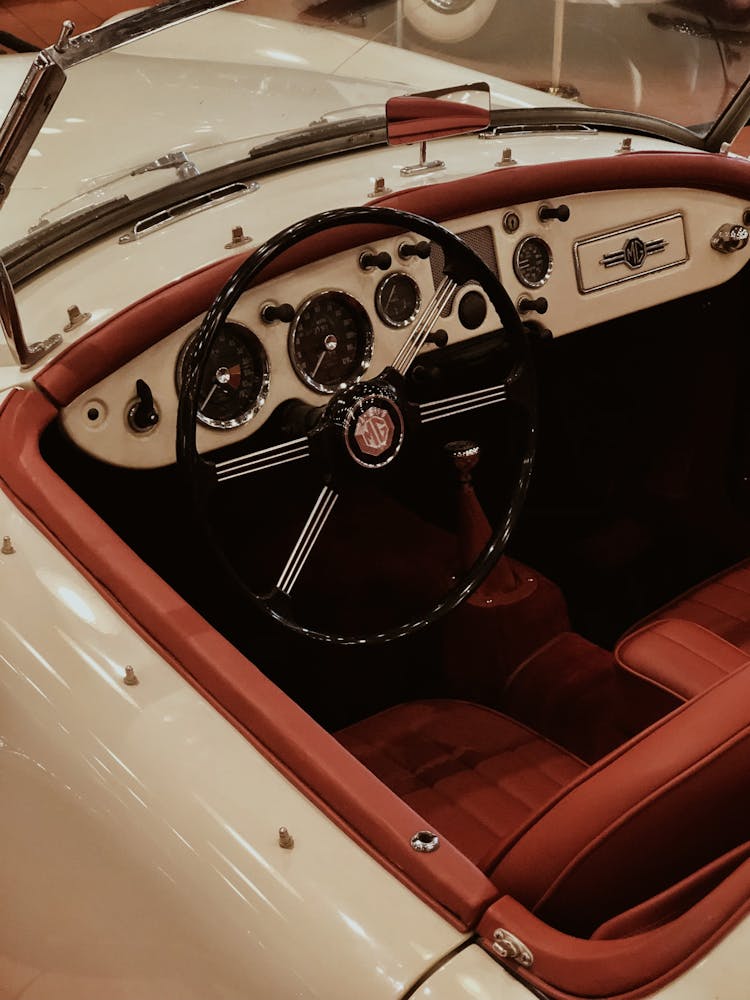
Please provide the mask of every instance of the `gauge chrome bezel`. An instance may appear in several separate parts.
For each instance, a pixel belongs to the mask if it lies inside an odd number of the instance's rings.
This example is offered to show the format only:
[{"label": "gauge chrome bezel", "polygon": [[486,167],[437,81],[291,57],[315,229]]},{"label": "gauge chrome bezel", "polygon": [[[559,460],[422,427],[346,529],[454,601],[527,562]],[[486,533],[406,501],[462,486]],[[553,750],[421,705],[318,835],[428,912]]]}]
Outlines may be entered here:
[{"label": "gauge chrome bezel", "polygon": [[[383,277],[376,287],[374,295],[374,304],[378,316],[384,324],[393,329],[402,329],[414,322],[421,306],[421,291],[418,283],[411,275],[404,271],[393,271]],[[415,292],[415,305],[413,311],[407,319],[398,322],[389,317],[386,312],[381,300],[386,288],[396,279],[406,279],[413,285]]]},{"label": "gauge chrome bezel", "polygon": [[[514,273],[518,281],[526,288],[538,288],[543,286],[549,278],[553,267],[553,258],[552,249],[544,238],[535,234],[530,234],[519,241],[515,248],[513,255],[513,267]],[[519,259],[523,249],[531,242],[542,243],[546,249],[548,258],[548,262],[546,271],[544,275],[540,280],[533,282],[521,275],[519,267]]]},{"label": "gauge chrome bezel", "polygon": [[[356,383],[368,368],[372,360],[374,337],[372,322],[365,306],[356,298],[341,288],[326,288],[318,290],[307,297],[298,307],[294,318],[289,327],[287,342],[288,355],[294,371],[302,382],[319,393],[332,396],[343,387],[348,387]],[[356,373],[349,379],[332,388],[319,383],[307,373],[303,371],[295,358],[294,345],[299,322],[302,315],[317,299],[331,295],[340,296],[355,313],[359,314],[363,322],[363,330],[365,334],[365,341],[363,355]]]},{"label": "gauge chrome bezel", "polygon": [[[266,349],[259,337],[246,325],[233,320],[228,320],[222,325],[237,328],[248,341],[255,340],[262,356],[261,387],[253,405],[239,415],[228,420],[219,420],[206,416],[196,409],[196,418],[203,425],[213,430],[229,431],[245,425],[256,416],[263,406],[268,396],[270,387],[270,363]],[[185,360],[188,349],[200,330],[196,330],[187,338],[180,351],[175,373],[175,379],[178,396],[181,390]]]}]

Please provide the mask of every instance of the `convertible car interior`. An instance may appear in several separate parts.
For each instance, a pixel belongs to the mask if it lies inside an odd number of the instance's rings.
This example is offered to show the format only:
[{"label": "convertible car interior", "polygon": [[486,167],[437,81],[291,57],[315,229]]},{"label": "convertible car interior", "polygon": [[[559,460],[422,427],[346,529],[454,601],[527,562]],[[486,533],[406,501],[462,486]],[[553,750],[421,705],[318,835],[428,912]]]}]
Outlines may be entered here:
[{"label": "convertible car interior", "polygon": [[750,743],[750,347],[745,330],[749,265],[735,230],[750,219],[750,176],[745,162],[721,155],[668,152],[505,170],[380,196],[367,208],[328,213],[291,228],[256,254],[244,249],[133,305],[53,358],[34,378],[38,392],[11,393],[0,414],[8,430],[1,477],[37,524],[216,707],[365,847],[459,927],[475,929],[487,949],[546,996],[635,996],[673,978],[738,921],[750,904],[750,813],[746,806]]}]

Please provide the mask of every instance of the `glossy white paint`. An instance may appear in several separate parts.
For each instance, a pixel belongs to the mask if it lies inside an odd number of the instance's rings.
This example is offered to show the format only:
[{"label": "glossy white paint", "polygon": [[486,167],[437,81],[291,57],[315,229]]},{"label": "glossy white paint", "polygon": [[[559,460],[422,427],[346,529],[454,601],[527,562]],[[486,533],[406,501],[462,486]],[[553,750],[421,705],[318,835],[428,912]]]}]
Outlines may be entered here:
[{"label": "glossy white paint", "polygon": [[[394,999],[462,941],[463,937],[387,873],[301,795],[143,641],[25,518],[0,494],[0,534],[11,534],[17,553],[0,556],[0,647],[0,791],[2,806],[0,977],[3,997],[31,1000],[178,1000],[247,1000],[248,996],[338,998]],[[294,834],[295,848],[289,852],[278,847],[277,830],[283,824]],[[133,665],[141,684],[130,688],[121,682],[126,664]]]},{"label": "glossy white paint", "polygon": [[[0,792],[3,806],[0,899],[14,899],[12,919],[0,919],[0,988],[10,1000],[232,1000],[254,996],[396,999],[429,974],[413,996],[422,1000],[517,1000],[530,994],[475,944],[455,953],[465,940],[357,847],[260,756],[121,619],[49,543],[0,494],[0,534],[12,535],[17,554],[0,558]],[[312,113],[383,99],[393,86],[354,82],[355,74],[382,75],[393,50],[340,36],[312,46],[308,30],[259,21],[249,30],[260,71],[236,66],[250,44],[235,20],[223,35],[197,21],[157,38],[168,65],[144,50],[157,39],[110,58],[106,78],[81,68],[80,86],[54,111],[66,128],[46,134],[24,172],[2,218],[21,234],[29,215],[80,180],[78,167],[49,181],[50,163],[85,162],[87,177],[176,148],[275,130],[291,93],[296,104],[285,124],[300,124]],[[372,177],[383,176],[394,190],[415,184],[398,174],[414,150],[373,150],[304,167],[265,178],[258,192],[123,247],[113,237],[56,266],[20,291],[19,304],[31,340],[60,331],[73,300],[94,315],[65,342],[84,334],[136,298],[230,252],[223,248],[232,226],[242,224],[256,243],[311,211],[367,201]],[[583,234],[678,208],[687,212],[691,264],[663,279],[643,279],[641,304],[650,304],[723,280],[744,263],[745,254],[724,258],[705,250],[716,216],[727,222],[742,207],[730,199],[673,192],[588,195],[573,202]],[[745,958],[750,931],[747,920],[692,970],[658,994],[666,1000],[739,1000],[745,996]],[[520,164],[613,154],[620,136],[594,135],[514,140],[513,155]],[[557,264],[548,289],[556,295],[548,319],[560,333],[583,325],[568,258],[572,229],[551,227]],[[416,182],[425,185],[493,168],[506,142],[463,138],[439,144],[448,169]],[[116,155],[99,139],[113,112],[143,114],[155,89],[175,99],[168,121],[146,117],[137,143]],[[465,71],[410,56],[409,85],[421,88],[465,80]],[[586,325],[630,310],[629,291],[621,288],[587,298]],[[187,73],[227,109],[223,121],[205,118]],[[275,833],[282,823],[292,830],[297,845],[290,853],[279,848]],[[26,63],[6,56],[0,63],[0,86]],[[497,234],[501,271],[507,276],[512,245]],[[124,70],[136,68],[142,90],[124,92]],[[134,665],[141,682],[136,688],[121,684],[126,664]],[[0,369],[0,388],[20,378],[14,368]],[[294,87],[280,70],[293,64],[302,68]],[[635,139],[635,149],[673,148],[657,141]],[[509,88],[506,100],[523,104],[529,95]],[[176,339],[165,371],[171,379]]]},{"label": "glossy white paint", "polygon": [[[469,944],[439,967],[413,994],[413,1000],[529,1000],[533,994],[477,944]],[[746,919],[688,971],[661,989],[648,995],[655,1000],[747,1000],[747,952],[750,939],[750,917]]]}]

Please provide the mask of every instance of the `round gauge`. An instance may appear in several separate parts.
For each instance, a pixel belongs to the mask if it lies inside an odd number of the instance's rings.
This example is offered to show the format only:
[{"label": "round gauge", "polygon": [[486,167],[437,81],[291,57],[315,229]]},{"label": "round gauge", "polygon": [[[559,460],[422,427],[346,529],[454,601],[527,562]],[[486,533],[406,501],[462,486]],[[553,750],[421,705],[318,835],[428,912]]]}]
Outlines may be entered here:
[{"label": "round gauge", "polygon": [[[241,324],[229,322],[222,326],[213,343],[200,385],[197,408],[197,419],[206,426],[222,430],[238,427],[249,421],[258,411],[265,401],[269,386],[269,362],[265,351],[257,336]],[[178,366],[178,388],[182,382],[186,353],[184,348]]]},{"label": "round gauge", "polygon": [[528,236],[520,241],[515,250],[513,260],[513,267],[517,278],[525,286],[529,288],[538,288],[546,282],[552,269],[552,255],[550,247],[543,239],[535,236]]},{"label": "round gauge", "polygon": [[418,285],[408,274],[401,272],[393,272],[384,277],[377,286],[375,293],[375,306],[378,314],[383,322],[393,328],[402,328],[408,325],[415,319],[421,302],[421,298]]},{"label": "round gauge", "polygon": [[323,393],[333,393],[343,386],[353,383],[367,368],[371,360],[373,335],[371,322],[363,306],[355,299],[343,291],[331,290],[315,294],[301,305],[292,323],[289,333],[289,354],[296,372],[306,384]]}]

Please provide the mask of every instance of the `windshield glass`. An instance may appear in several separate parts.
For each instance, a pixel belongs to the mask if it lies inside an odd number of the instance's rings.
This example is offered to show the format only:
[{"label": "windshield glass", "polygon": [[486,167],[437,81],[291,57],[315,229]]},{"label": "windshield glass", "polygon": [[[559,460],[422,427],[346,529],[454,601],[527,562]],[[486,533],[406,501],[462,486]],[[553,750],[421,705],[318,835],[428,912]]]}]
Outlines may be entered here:
[{"label": "windshield glass", "polygon": [[[169,187],[171,198],[176,186],[213,169],[261,154],[273,136],[286,135],[286,146],[307,147],[327,126],[338,125],[341,132],[381,127],[385,101],[392,95],[483,80],[490,84],[493,108],[580,108],[584,105],[652,116],[705,134],[750,73],[750,0],[705,0],[668,3],[526,0],[329,0],[306,6],[294,0],[249,0],[176,26],[73,67],[62,92],[17,177],[3,212],[4,246],[64,220]],[[0,58],[0,96],[6,111],[32,56],[6,55]]]}]

